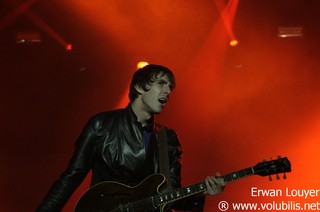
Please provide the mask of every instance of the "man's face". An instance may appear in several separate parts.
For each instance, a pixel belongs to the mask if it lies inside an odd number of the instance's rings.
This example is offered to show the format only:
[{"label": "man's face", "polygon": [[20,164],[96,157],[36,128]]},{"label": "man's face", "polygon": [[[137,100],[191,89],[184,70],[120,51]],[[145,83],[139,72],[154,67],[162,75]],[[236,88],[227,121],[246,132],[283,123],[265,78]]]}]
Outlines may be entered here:
[{"label": "man's face", "polygon": [[171,84],[168,77],[165,75],[160,77],[158,76],[154,82],[150,85],[147,85],[147,87],[148,91],[146,91],[142,92],[141,97],[142,105],[142,109],[151,114],[156,114],[161,113],[162,110],[165,106],[169,99],[169,95],[171,92]]}]

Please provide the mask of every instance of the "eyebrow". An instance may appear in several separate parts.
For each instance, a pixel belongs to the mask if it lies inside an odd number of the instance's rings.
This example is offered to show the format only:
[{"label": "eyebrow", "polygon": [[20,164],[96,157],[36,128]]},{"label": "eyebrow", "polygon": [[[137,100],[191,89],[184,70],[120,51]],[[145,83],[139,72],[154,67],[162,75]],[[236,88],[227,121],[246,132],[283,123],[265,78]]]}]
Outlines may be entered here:
[{"label": "eyebrow", "polygon": [[161,78],[157,79],[154,81],[154,83],[159,82],[163,82],[167,85],[169,85],[170,90],[173,90],[174,88],[174,86],[173,86],[171,81],[166,79],[159,79]]},{"label": "eyebrow", "polygon": [[165,82],[167,84],[171,84],[171,81],[170,80],[158,78],[159,79],[157,79],[153,82]]}]

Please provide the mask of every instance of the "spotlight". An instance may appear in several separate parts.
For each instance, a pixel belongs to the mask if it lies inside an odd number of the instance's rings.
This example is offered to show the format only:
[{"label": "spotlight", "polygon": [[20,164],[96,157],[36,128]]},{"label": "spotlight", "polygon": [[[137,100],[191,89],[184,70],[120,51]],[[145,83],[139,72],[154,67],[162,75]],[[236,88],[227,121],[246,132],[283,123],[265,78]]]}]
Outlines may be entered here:
[{"label": "spotlight", "polygon": [[138,69],[142,68],[150,63],[146,62],[147,61],[141,61],[137,63],[137,67]]},{"label": "spotlight", "polygon": [[231,40],[229,44],[230,44],[230,46],[234,47],[238,45],[238,40],[234,39],[232,40]]},{"label": "spotlight", "polygon": [[66,51],[71,51],[72,49],[72,44],[67,44],[65,48],[66,48]]},{"label": "spotlight", "polygon": [[278,37],[282,38],[295,37],[303,37],[303,28],[301,27],[278,27]]},{"label": "spotlight", "polygon": [[37,31],[21,31],[16,34],[16,42],[17,44],[30,43],[40,43],[42,41],[40,33]]}]

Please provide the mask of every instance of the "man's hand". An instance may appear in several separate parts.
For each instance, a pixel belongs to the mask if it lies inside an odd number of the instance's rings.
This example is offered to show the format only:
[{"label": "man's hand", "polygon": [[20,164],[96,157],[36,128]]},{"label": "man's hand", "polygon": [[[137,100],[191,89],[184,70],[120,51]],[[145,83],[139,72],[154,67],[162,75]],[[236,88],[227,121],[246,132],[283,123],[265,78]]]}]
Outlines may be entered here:
[{"label": "man's hand", "polygon": [[216,195],[220,193],[224,190],[225,184],[224,180],[219,176],[221,176],[219,172],[218,172],[214,175],[216,176],[206,177],[205,182],[207,187],[207,191],[204,192],[204,194],[209,195]]}]

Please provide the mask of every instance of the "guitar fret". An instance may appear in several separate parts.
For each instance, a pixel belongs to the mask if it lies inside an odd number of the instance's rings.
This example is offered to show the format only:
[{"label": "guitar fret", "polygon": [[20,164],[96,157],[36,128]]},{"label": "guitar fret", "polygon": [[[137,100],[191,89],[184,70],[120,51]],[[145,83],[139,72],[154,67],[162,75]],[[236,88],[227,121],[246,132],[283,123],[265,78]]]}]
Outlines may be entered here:
[{"label": "guitar fret", "polygon": [[227,182],[228,182],[236,180],[240,178],[241,178],[254,174],[253,171],[253,170],[250,166],[250,168],[245,169],[237,171],[238,172],[234,172],[226,175],[222,177],[226,183]]}]

